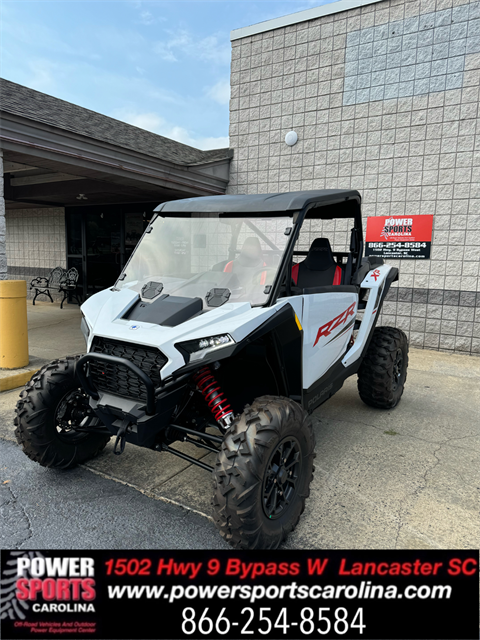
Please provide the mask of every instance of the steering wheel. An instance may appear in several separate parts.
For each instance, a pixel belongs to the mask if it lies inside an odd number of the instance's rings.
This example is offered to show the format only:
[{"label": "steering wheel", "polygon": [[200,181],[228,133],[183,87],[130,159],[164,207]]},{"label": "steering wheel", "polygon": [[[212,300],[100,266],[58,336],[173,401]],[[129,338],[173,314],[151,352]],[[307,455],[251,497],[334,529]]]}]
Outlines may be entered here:
[{"label": "steering wheel", "polygon": [[[255,285],[263,285],[263,286],[267,285],[267,281],[269,277],[269,275],[274,277],[276,272],[276,268],[264,266],[260,268],[255,271],[251,278],[251,283]],[[258,278],[258,281],[255,280]]]}]

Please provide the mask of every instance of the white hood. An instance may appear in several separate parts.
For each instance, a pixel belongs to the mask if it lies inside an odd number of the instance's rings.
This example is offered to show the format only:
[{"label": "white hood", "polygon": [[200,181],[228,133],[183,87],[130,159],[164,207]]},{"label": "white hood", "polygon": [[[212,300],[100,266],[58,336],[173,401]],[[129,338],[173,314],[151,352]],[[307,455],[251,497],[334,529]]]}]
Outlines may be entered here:
[{"label": "white hood", "polygon": [[176,343],[228,333],[237,342],[243,339],[275,313],[279,307],[251,307],[250,303],[227,303],[218,308],[214,308],[205,313],[194,317],[174,327],[163,326],[147,322],[127,320],[122,318],[139,298],[139,294],[131,289],[126,288],[119,291],[105,290],[94,295],[83,304],[81,309],[89,326],[90,332],[88,343],[88,351],[95,335],[117,340],[159,348],[169,360],[161,372],[162,378],[166,378],[185,364],[183,356],[175,347]]}]

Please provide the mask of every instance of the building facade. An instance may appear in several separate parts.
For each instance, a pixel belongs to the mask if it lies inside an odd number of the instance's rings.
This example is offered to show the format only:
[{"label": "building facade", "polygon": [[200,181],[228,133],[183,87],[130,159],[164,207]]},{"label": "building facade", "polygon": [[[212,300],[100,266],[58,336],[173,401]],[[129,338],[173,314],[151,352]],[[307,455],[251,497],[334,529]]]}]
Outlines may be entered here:
[{"label": "building facade", "polygon": [[[234,194],[330,188],[355,188],[362,194],[364,221],[369,216],[386,215],[403,217],[415,214],[434,214],[431,260],[388,260],[400,269],[400,282],[394,285],[385,302],[379,324],[390,324],[406,331],[412,346],[480,355],[480,252],[478,238],[480,230],[480,132],[479,109],[480,65],[480,1],[457,0],[344,0],[232,32],[230,146],[234,151],[228,192]],[[321,229],[311,229],[311,236],[329,233],[333,246],[342,251],[349,233],[342,222]],[[289,147],[284,140],[287,132],[294,130],[299,142]]]}]

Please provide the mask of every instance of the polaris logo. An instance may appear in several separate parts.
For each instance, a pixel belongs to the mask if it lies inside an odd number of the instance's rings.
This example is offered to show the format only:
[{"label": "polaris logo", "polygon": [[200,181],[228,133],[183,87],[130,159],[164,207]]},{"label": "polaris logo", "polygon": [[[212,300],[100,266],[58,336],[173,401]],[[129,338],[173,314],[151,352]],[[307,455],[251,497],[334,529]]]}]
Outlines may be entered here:
[{"label": "polaris logo", "polygon": [[131,330],[136,330],[140,329],[140,325],[132,325],[128,328]]},{"label": "polaris logo", "polygon": [[321,392],[317,394],[312,398],[308,401],[308,407],[312,406],[312,405],[317,403],[321,398],[333,388],[333,383],[331,383],[331,384],[324,388]]}]

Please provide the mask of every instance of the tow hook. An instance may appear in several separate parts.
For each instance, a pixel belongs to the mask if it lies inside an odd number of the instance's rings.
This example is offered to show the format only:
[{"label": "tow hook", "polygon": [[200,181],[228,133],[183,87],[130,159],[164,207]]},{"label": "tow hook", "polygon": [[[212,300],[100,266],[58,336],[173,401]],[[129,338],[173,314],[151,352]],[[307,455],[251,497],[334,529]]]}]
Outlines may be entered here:
[{"label": "tow hook", "polygon": [[[131,431],[131,426],[130,419],[127,417],[123,419],[123,420],[118,430],[116,439],[115,441],[113,453],[116,455],[120,455],[124,452],[126,439],[126,435]],[[117,450],[117,446],[120,448]]]}]

